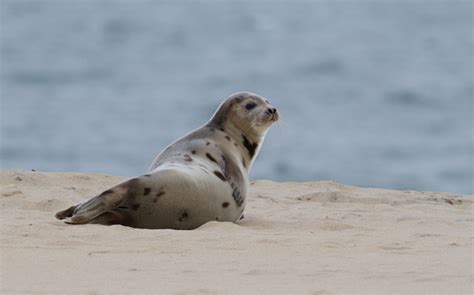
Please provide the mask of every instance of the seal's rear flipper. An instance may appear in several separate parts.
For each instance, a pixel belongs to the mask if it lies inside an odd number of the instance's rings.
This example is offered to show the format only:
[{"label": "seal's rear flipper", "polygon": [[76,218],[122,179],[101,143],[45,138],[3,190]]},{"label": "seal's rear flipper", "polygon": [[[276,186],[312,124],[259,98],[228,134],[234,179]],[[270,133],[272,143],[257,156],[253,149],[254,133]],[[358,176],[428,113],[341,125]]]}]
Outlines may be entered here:
[{"label": "seal's rear flipper", "polygon": [[127,220],[124,214],[121,213],[113,210],[106,212],[87,222],[87,223],[94,224],[111,225],[118,224],[127,225],[125,221]]},{"label": "seal's rear flipper", "polygon": [[55,215],[57,219],[63,220],[67,223],[74,224],[92,223],[111,224],[119,223],[120,218],[116,212],[112,212],[111,210],[116,209],[127,201],[129,196],[133,193],[135,185],[138,180],[139,179],[135,178],[124,182],[110,189],[105,191],[99,195],[87,201],[59,212]]},{"label": "seal's rear flipper", "polygon": [[74,205],[67,209],[62,211],[57,212],[55,216],[57,219],[62,220],[68,217],[71,217],[74,213],[75,208],[79,205]]}]

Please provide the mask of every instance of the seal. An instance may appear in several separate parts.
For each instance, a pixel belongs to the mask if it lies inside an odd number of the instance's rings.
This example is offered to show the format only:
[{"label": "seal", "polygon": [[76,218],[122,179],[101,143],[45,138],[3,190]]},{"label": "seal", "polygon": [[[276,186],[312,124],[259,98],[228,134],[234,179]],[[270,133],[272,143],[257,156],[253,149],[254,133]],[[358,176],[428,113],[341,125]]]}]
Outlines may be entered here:
[{"label": "seal", "polygon": [[248,92],[240,92],[230,96],[220,105],[209,122],[166,147],[155,159],[146,174],[125,181],[84,202],[57,213],[55,217],[71,224],[95,223],[108,225],[119,224],[131,227],[157,229],[163,228],[176,229],[194,229],[210,221],[221,221],[234,222],[243,217],[249,188],[249,172],[259,151],[265,136],[271,125],[279,120],[279,113],[264,97]]}]

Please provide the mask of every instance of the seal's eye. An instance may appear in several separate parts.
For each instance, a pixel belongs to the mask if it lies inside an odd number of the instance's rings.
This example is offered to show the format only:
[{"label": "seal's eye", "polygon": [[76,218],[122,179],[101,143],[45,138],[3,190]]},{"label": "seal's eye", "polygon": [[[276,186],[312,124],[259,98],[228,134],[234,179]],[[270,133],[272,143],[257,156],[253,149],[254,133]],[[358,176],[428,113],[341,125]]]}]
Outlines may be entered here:
[{"label": "seal's eye", "polygon": [[254,103],[249,103],[245,105],[245,108],[248,110],[250,110],[256,107],[256,104]]}]

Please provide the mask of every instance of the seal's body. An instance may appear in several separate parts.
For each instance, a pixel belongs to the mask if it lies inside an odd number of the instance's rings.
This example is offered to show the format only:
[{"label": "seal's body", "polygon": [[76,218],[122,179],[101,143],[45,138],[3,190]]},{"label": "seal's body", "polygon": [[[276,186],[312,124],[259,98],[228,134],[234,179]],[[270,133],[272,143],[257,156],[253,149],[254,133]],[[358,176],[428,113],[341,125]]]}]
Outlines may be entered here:
[{"label": "seal's body", "polygon": [[56,214],[57,219],[65,219],[67,223],[78,224],[86,223],[119,224],[141,228],[193,229],[209,221],[226,221],[235,222],[241,217],[245,207],[249,184],[248,173],[262,143],[265,133],[274,122],[278,121],[279,115],[275,108],[271,107],[267,100],[255,94],[247,93],[237,93],[225,100],[207,124],[173,143],[158,155],[149,170],[148,174],[128,180],[83,203],[71,207]]}]

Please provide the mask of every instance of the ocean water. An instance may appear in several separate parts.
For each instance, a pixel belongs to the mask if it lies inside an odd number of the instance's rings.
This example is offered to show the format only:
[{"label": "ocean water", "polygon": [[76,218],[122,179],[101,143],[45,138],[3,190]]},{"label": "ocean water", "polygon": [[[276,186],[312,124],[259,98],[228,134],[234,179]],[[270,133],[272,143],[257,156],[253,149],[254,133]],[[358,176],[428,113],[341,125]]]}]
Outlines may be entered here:
[{"label": "ocean water", "polygon": [[146,171],[156,154],[173,140],[205,123],[222,100],[230,94],[242,90],[254,92],[269,98],[282,114],[285,123],[273,127],[268,135],[251,173],[251,178],[283,181],[329,180],[361,186],[473,194],[473,1],[248,1],[227,3],[223,1],[45,1],[1,0],[1,47],[1,167],[50,171],[94,172],[118,175],[134,176]]}]

